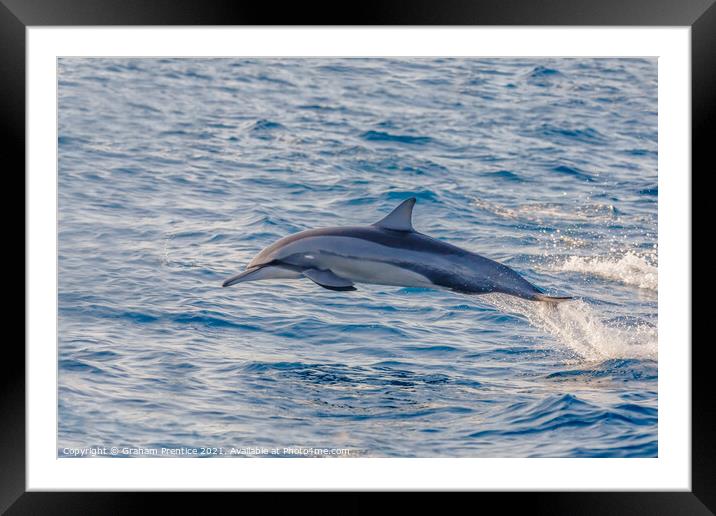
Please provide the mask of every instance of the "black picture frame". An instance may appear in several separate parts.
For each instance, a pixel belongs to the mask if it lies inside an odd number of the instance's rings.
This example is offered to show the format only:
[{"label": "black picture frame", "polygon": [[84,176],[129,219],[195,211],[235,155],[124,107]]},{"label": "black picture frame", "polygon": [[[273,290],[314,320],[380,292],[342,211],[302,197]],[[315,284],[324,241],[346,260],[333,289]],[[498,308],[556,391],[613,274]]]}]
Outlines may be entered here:
[{"label": "black picture frame", "polygon": [[[519,25],[687,26],[691,27],[692,119],[692,171],[713,172],[710,136],[716,121],[716,0],[488,0],[455,0],[399,2],[395,0],[351,4],[346,10],[320,4],[288,3],[279,8],[271,3],[203,0],[0,0],[0,112],[5,176],[24,177],[25,157],[25,31],[28,26],[141,25]],[[714,415],[708,356],[711,341],[707,339],[692,343],[692,488],[691,492],[482,493],[478,496],[501,504],[501,510],[525,507],[535,514],[713,514],[716,509],[716,455]],[[25,350],[17,341],[7,338],[0,377],[0,510],[9,514],[77,514],[128,513],[143,509],[148,498],[160,496],[164,510],[177,503],[187,510],[188,494],[155,495],[132,493],[25,492],[26,469],[25,458]],[[353,494],[341,499],[342,512],[367,510],[371,507]]]}]

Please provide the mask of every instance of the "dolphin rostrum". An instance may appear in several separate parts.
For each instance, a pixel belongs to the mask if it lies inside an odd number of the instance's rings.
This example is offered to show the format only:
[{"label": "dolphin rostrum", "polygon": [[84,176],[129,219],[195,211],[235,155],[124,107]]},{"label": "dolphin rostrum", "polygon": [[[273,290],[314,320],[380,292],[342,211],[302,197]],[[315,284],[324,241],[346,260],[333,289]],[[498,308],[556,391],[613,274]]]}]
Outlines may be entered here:
[{"label": "dolphin rostrum", "polygon": [[243,282],[271,279],[293,279],[305,277],[327,289],[338,291],[353,291],[355,283],[362,283],[408,287],[439,288],[467,294],[503,293],[531,300],[555,303],[572,298],[549,296],[505,265],[415,231],[412,225],[412,211],[417,199],[411,198],[406,200],[380,221],[370,226],[336,227],[306,230],[282,238],[259,253],[248,265],[244,271],[223,282],[224,287]]}]

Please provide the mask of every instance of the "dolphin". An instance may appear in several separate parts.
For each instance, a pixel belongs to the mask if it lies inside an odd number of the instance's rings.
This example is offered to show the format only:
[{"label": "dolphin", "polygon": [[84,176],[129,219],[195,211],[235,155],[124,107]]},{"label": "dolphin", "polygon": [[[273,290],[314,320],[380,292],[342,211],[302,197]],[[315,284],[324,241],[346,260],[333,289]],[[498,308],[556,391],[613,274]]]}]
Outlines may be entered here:
[{"label": "dolphin", "polygon": [[290,279],[307,278],[322,287],[335,291],[354,291],[356,283],[443,289],[465,294],[502,293],[530,300],[556,303],[573,298],[550,296],[505,265],[416,231],[412,224],[412,211],[417,199],[410,197],[379,221],[369,226],[334,227],[305,230],[282,238],[264,249],[252,259],[244,271],[224,281],[223,288],[243,282],[273,279]]}]

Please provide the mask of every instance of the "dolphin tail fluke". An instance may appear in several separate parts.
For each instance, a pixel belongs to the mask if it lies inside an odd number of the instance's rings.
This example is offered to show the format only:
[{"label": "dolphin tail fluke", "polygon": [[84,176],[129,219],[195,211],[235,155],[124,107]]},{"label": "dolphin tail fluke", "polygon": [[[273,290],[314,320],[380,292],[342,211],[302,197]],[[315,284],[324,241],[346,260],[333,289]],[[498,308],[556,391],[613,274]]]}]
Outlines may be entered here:
[{"label": "dolphin tail fluke", "polygon": [[550,296],[542,294],[534,294],[533,300],[544,302],[552,304],[557,304],[566,301],[574,299],[573,297],[567,296]]}]

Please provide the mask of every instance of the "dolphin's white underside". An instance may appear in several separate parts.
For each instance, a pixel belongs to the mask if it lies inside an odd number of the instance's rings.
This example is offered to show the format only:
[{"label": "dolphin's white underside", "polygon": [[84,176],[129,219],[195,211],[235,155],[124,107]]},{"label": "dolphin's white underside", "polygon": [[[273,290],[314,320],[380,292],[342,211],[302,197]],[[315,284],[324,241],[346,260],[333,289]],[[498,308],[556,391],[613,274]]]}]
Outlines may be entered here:
[{"label": "dolphin's white underside", "polygon": [[[366,259],[355,259],[338,256],[331,256],[327,259],[323,259],[317,267],[320,270],[329,270],[338,276],[346,279],[353,283],[362,283],[393,286],[434,288],[440,288],[423,275],[398,266],[383,262],[379,262]],[[232,285],[237,283],[262,280],[277,279],[296,279],[304,277],[304,273],[280,266],[266,266],[250,271],[246,271],[244,276],[231,282]]]}]

